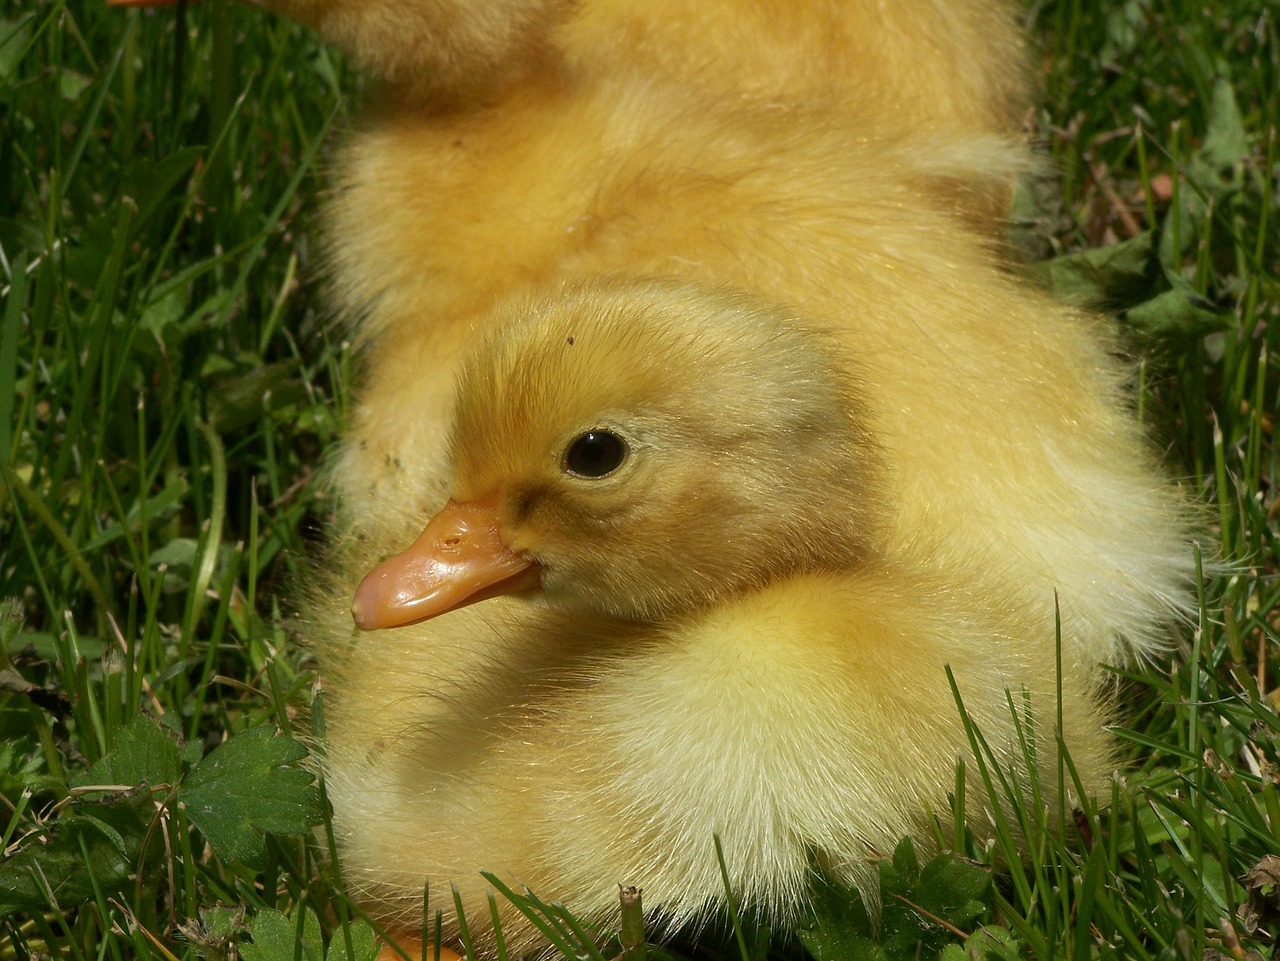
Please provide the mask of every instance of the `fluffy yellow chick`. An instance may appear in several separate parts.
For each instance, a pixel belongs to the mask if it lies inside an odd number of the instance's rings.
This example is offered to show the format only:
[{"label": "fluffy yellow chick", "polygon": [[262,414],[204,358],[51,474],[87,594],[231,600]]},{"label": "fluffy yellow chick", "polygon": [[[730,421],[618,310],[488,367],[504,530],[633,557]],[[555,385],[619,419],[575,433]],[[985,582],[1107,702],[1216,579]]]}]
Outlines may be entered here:
[{"label": "fluffy yellow chick", "polygon": [[[367,354],[366,385],[332,474],[343,504],[332,572],[300,617],[323,666],[329,703],[325,770],[346,876],[376,914],[411,931],[421,925],[423,884],[453,933],[453,883],[482,942],[489,917],[483,869],[600,921],[612,914],[618,882],[639,885],[668,926],[699,918],[724,898],[712,838],[720,836],[734,892],[776,921],[795,919],[804,902],[812,861],[871,893],[875,860],[905,835],[927,845],[968,747],[944,669],[949,664],[969,712],[1014,778],[1030,781],[1005,692],[1030,716],[1044,795],[1054,802],[1058,683],[1065,740],[1088,789],[1110,773],[1098,666],[1154,651],[1192,573],[1182,506],[1145,450],[1104,325],[1015,281],[995,253],[1008,190],[1029,159],[1010,134],[1023,103],[1023,55],[1012,4],[982,0],[495,0],[274,0],[267,5],[314,25],[385,80],[384,104],[344,150],[328,215],[335,307],[351,319]],[[531,928],[500,905],[512,945],[534,944]],[[977,793],[966,804],[974,830],[985,831],[990,813]],[[1055,676],[1055,609],[1061,612],[1063,676]]]},{"label": "fluffy yellow chick", "polygon": [[[1175,499],[1152,480],[1127,417],[1087,397],[1113,388],[1105,354],[1063,313],[1010,286],[1008,302],[1044,312],[1039,356],[1027,354],[1022,380],[990,349],[957,348],[966,373],[923,389],[910,355],[871,363],[847,348],[855,329],[825,326],[771,300],[671,281],[605,280],[563,287],[546,299],[518,298],[495,309],[487,337],[463,361],[446,457],[449,500],[408,550],[379,564],[356,591],[355,616],[366,629],[408,625],[351,639],[343,589],[326,595],[314,634],[331,638],[327,784],[343,834],[346,877],[394,921],[412,927],[421,910],[421,885],[457,884],[470,918],[488,921],[480,866],[602,923],[612,915],[618,881],[641,886],[670,926],[701,918],[724,894],[712,838],[720,837],[734,892],[784,924],[803,906],[812,860],[874,897],[875,860],[905,835],[928,847],[935,815],[947,826],[954,765],[969,747],[944,669],[950,665],[969,714],[1011,775],[1029,785],[1017,724],[1034,734],[1041,794],[1055,804],[1057,690],[1060,682],[1063,735],[1086,788],[1098,788],[1110,771],[1095,662],[1124,656],[1122,630],[1143,643],[1183,578]],[[1031,379],[1055,356],[1064,400],[994,412],[1008,433],[974,431],[974,407],[1059,387]],[[973,830],[989,829],[988,800],[979,790],[966,799]],[[533,943],[529,927],[508,910],[503,925],[518,945]],[[1064,671],[1055,673],[1055,599],[1061,599]],[[397,538],[377,538],[351,551],[363,560]]]}]

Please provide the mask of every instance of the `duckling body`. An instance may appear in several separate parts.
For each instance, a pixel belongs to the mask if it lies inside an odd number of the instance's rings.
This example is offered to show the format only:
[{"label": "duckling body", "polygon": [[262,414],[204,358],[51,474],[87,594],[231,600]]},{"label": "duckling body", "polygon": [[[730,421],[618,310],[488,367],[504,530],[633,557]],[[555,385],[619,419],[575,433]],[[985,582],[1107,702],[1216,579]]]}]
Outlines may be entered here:
[{"label": "duckling body", "polygon": [[[418,930],[425,883],[453,932],[452,883],[479,938],[489,918],[483,869],[598,921],[612,916],[618,882],[639,885],[670,927],[701,917],[724,897],[713,837],[720,837],[735,894],[783,922],[801,911],[813,861],[870,893],[875,860],[907,835],[928,846],[969,746],[945,670],[1001,761],[1055,804],[1057,763],[1029,772],[1008,697],[1028,712],[1041,759],[1052,758],[1060,687],[1064,738],[1087,790],[1110,774],[1099,666],[1153,652],[1191,573],[1181,501],[1158,473],[1123,397],[1124,372],[1099,321],[1019,284],[993,254],[1004,197],[1027,158],[1006,135],[1021,100],[1021,43],[1006,6],[988,3],[532,3],[431,5],[287,0],[273,4],[347,44],[389,80],[388,103],[349,146],[329,214],[337,307],[358,319],[368,379],[333,473],[343,506],[332,581],[316,591],[301,619],[323,665],[328,701],[325,773],[347,879],[385,920]],[[502,549],[537,564],[541,586],[449,608],[395,630],[353,632],[349,604],[365,574],[410,543],[447,503],[492,501]],[[564,444],[594,427],[618,432],[635,467],[583,488]],[[530,926],[503,908],[509,945],[534,944]],[[978,791],[966,803],[973,830],[986,831],[991,811]],[[1054,649],[1061,618],[1062,675]]]}]

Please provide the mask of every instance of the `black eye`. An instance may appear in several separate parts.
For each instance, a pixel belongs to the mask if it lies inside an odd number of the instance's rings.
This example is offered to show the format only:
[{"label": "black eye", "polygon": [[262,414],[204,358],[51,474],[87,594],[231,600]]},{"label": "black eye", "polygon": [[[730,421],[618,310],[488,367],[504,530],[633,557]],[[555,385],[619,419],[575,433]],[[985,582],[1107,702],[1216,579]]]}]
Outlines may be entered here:
[{"label": "black eye", "polygon": [[604,477],[618,468],[626,458],[628,449],[624,441],[615,434],[605,430],[591,430],[577,437],[568,447],[564,456],[564,467],[569,472],[582,477],[595,478]]}]

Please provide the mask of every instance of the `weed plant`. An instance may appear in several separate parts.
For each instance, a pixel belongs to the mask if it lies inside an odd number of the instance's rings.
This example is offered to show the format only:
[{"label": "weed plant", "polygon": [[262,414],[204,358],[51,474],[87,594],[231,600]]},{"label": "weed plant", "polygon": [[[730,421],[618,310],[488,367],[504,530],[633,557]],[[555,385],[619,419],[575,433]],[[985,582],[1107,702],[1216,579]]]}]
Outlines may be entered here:
[{"label": "weed plant", "polygon": [[[227,1],[127,13],[87,0],[0,1],[0,597],[0,957],[97,961],[175,958],[356,961],[373,957],[373,931],[345,895],[325,827],[323,790],[299,764],[310,728],[313,669],[288,641],[288,585],[327,523],[329,503],[316,474],[340,432],[356,365],[320,303],[312,221],[328,151],[361,98],[361,80],[332,52],[295,26]],[[1280,618],[1276,422],[1280,409],[1279,9],[1268,0],[1127,0],[1111,4],[1042,0],[1027,12],[1043,99],[1026,121],[1048,170],[1019,196],[1015,241],[1033,261],[1023,268],[1062,295],[1112,311],[1135,361],[1136,408],[1205,515],[1204,572],[1196,621],[1182,629],[1172,658],[1120,678],[1123,769],[1110,793],[1076,812],[1049,810],[1036,797],[1014,797],[994,847],[957,837],[954,852],[922,864],[905,843],[882,864],[883,912],[876,926],[850,893],[820,886],[812,920],[797,936],[767,930],[736,911],[694,943],[647,949],[708,957],[1031,959],[1275,957],[1280,921]],[[495,887],[539,919],[555,951],[582,957],[641,957],[636,930],[597,949],[567,909]],[[955,773],[1000,795],[1008,790],[974,730],[974,754]],[[1069,779],[1070,758],[1039,758]]]}]

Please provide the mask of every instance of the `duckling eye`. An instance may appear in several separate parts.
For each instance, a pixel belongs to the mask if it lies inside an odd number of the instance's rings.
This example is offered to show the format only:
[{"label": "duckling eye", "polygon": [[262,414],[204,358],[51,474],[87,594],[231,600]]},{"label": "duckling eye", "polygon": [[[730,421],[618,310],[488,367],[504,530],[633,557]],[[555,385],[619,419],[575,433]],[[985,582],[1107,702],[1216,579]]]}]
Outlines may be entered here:
[{"label": "duckling eye", "polygon": [[604,477],[617,469],[627,457],[628,449],[624,441],[614,433],[604,430],[591,430],[577,437],[566,450],[563,461],[566,471],[582,477],[595,478]]}]

